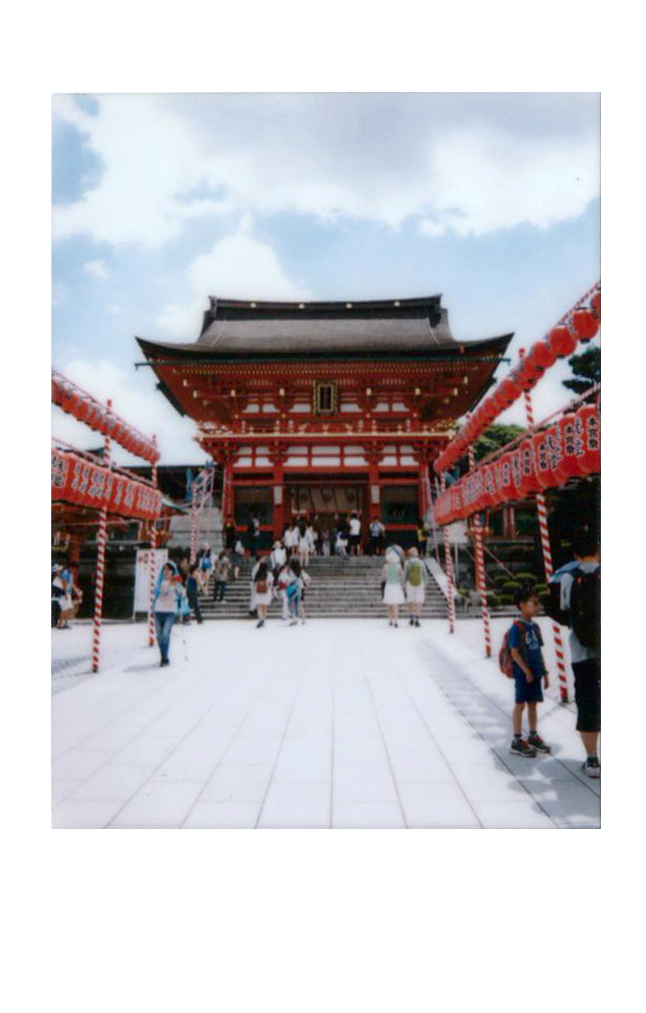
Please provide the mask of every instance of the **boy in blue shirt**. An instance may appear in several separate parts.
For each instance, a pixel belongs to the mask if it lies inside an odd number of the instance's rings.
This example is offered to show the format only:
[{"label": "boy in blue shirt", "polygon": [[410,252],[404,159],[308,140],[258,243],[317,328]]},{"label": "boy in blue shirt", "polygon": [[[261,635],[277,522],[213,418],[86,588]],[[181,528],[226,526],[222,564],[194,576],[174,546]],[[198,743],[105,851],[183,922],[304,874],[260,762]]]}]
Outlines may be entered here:
[{"label": "boy in blue shirt", "polygon": [[[522,617],[514,623],[509,638],[509,646],[512,659],[515,685],[515,705],[513,713],[513,738],[510,749],[512,753],[532,757],[538,752],[549,753],[550,748],[537,733],[537,703],[543,701],[542,686],[549,687],[549,680],[541,650],[543,642],[540,627],[532,620],[540,611],[540,602],[536,594],[528,588],[517,591],[516,604]],[[522,723],[525,704],[528,709],[529,735],[527,740],[522,739]]]}]

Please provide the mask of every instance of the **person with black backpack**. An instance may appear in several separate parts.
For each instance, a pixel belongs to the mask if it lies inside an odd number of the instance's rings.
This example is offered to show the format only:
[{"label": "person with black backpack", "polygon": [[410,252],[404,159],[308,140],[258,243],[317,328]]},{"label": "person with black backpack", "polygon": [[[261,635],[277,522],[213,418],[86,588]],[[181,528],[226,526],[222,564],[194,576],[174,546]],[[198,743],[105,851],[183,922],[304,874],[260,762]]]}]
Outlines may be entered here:
[{"label": "person with black backpack", "polygon": [[573,550],[577,563],[575,567],[568,567],[560,576],[560,596],[561,622],[570,627],[570,652],[575,688],[575,700],[578,714],[576,727],[580,734],[588,757],[580,769],[589,777],[599,779],[601,770],[598,752],[600,729],[601,674],[600,659],[600,619],[601,585],[600,551],[598,540],[593,534],[585,533],[573,540]]}]

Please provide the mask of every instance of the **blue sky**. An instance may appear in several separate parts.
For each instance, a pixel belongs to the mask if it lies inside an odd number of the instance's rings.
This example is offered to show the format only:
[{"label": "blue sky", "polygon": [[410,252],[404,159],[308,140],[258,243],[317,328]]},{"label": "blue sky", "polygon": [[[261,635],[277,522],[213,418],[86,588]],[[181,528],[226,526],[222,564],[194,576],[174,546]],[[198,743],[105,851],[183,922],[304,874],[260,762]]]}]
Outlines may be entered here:
[{"label": "blue sky", "polygon": [[[195,340],[209,293],[225,297],[352,299],[443,294],[454,335],[467,340],[515,331],[511,354],[540,337],[599,276],[599,99],[595,94],[410,94],[170,95],[56,96],[53,122],[53,363],[99,396],[112,396],[116,409],[159,438],[165,463],[198,462],[204,458],[192,440],[193,423],[181,419],[155,390],[150,372],[132,366],[140,357],[134,334],[167,340]],[[555,410],[567,395],[560,382],[568,370],[563,364],[535,388],[536,416]],[[96,442],[81,426],[57,412],[53,433],[85,447]],[[523,422],[522,408],[514,407],[503,420]]]}]

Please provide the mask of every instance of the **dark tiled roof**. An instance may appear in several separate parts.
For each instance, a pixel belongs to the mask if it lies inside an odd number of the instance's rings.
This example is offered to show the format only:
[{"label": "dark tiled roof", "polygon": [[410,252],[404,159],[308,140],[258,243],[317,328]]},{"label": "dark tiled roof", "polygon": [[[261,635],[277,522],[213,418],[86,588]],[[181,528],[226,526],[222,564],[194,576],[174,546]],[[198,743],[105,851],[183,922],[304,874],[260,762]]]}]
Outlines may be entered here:
[{"label": "dark tiled roof", "polygon": [[[440,295],[417,299],[358,302],[276,303],[210,299],[210,308],[205,312],[202,332],[196,342],[177,344],[138,340],[146,355],[197,356],[208,358],[250,358],[312,356],[319,358],[330,356],[407,355],[419,356],[456,350],[458,345],[450,331],[447,311],[440,306]],[[480,347],[482,351],[501,354],[510,338],[509,336],[468,344],[470,348]]]}]

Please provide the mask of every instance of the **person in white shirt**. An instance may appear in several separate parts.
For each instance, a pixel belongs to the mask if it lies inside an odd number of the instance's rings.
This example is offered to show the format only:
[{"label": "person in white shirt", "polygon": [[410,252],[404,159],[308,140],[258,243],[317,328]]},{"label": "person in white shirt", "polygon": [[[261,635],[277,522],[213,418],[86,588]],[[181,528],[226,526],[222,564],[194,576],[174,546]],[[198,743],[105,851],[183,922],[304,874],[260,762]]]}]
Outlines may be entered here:
[{"label": "person in white shirt", "polygon": [[361,522],[356,512],[353,512],[349,522],[349,535],[350,555],[360,555],[361,528]]},{"label": "person in white shirt", "polygon": [[285,549],[280,541],[274,542],[274,544],[270,559],[271,568],[275,576],[277,571],[281,569],[285,563],[287,558],[287,554]]},{"label": "person in white shirt", "polygon": [[425,598],[425,586],[428,574],[424,561],[419,558],[419,553],[417,547],[410,547],[404,570],[404,581],[406,598],[409,608],[410,616],[409,625],[419,627],[422,608]]}]

